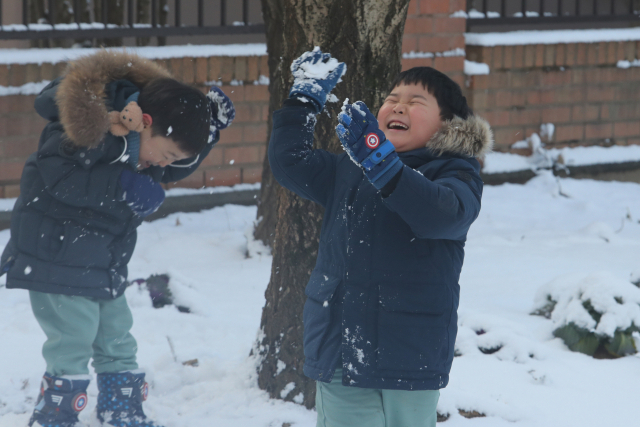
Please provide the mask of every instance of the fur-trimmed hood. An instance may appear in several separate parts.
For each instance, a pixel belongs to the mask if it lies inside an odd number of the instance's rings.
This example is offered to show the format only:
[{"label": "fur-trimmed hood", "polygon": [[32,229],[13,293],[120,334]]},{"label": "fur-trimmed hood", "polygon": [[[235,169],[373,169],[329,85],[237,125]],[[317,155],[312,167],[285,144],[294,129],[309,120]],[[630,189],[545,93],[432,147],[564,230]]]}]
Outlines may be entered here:
[{"label": "fur-trimmed hood", "polygon": [[432,150],[438,155],[449,153],[471,157],[482,157],[492,150],[494,141],[493,137],[493,133],[487,121],[475,115],[469,115],[467,119],[463,119],[458,116],[444,122],[441,128],[429,141],[425,146]]},{"label": "fur-trimmed hood", "polygon": [[102,141],[110,126],[106,101],[105,86],[109,82],[122,79],[127,80],[141,88],[151,81],[160,78],[171,77],[170,73],[160,66],[149,60],[125,51],[111,51],[103,50],[91,55],[83,57],[69,64],[57,89],[55,99],[59,112],[59,119],[65,130],[67,137],[74,145],[84,147],[95,147]]}]

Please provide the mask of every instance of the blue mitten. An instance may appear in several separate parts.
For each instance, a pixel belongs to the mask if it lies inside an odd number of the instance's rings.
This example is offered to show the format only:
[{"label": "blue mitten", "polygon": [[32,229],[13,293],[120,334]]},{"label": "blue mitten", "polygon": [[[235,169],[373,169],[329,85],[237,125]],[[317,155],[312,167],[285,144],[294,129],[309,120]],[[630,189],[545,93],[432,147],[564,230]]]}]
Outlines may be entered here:
[{"label": "blue mitten", "polygon": [[209,143],[217,139],[217,132],[227,127],[231,124],[235,117],[236,112],[233,104],[229,97],[219,88],[213,85],[207,95],[210,104],[211,112],[210,134]]},{"label": "blue mitten", "polygon": [[345,104],[342,111],[338,116],[339,123],[335,130],[345,150],[356,164],[362,168],[366,176],[377,189],[382,189],[403,167],[393,145],[379,128],[377,120],[363,102],[359,101],[351,105]]},{"label": "blue mitten", "polygon": [[129,169],[124,169],[119,178],[121,187],[124,191],[124,199],[135,214],[141,217],[145,217],[151,214],[157,210],[163,202],[165,198],[165,193],[160,184],[156,182],[150,177],[144,174],[137,173]]},{"label": "blue mitten", "polygon": [[329,54],[321,52],[318,46],[313,51],[304,53],[291,64],[291,71],[294,78],[294,82],[289,94],[290,98],[300,96],[307,98],[313,103],[314,110],[318,113],[323,109],[329,94],[346,72],[346,64],[339,62]]}]

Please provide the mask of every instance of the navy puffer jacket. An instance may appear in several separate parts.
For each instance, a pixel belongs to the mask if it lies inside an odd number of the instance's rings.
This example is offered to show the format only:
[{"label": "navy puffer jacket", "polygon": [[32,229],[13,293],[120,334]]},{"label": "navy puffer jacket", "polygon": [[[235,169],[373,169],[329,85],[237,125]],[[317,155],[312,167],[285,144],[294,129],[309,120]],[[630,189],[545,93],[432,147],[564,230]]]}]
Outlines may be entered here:
[{"label": "navy puffer jacket", "polygon": [[448,121],[424,148],[399,154],[404,166],[392,192],[384,198],[345,153],[338,155],[312,148],[315,118],[307,108],[300,106],[287,106],[276,112],[268,151],[271,168],[279,183],[302,197],[321,204],[325,209],[316,264],[305,291],[308,298],[304,308],[304,373],[313,379],[330,382],[341,359],[344,385],[369,388],[398,389],[439,389],[446,386],[452,362],[457,328],[457,311],[460,291],[458,281],[463,262],[467,231],[478,215],[483,185],[479,175],[479,162],[474,158],[490,148],[493,139],[487,123],[478,117]]},{"label": "navy puffer jacket", "polygon": [[[7,288],[22,288],[41,292],[109,299],[122,295],[127,285],[127,266],[136,244],[136,229],[142,222],[123,200],[123,191],[119,184],[119,176],[126,165],[125,139],[100,131],[108,110],[122,110],[128,97],[154,78],[166,77],[166,73],[150,61],[135,56],[104,51],[93,57],[79,61],[72,70],[75,74],[53,81],[36,97],[35,106],[38,113],[49,122],[42,132],[37,152],[27,159],[20,182],[21,193],[12,211],[11,236],[0,261],[1,273],[7,272]],[[141,171],[159,182],[172,182],[182,179],[194,171],[214,144],[209,144],[198,159],[187,159],[179,163],[188,167],[151,167]],[[90,93],[88,82],[98,87],[101,96]],[[74,135],[74,144],[70,143],[69,129]]]}]

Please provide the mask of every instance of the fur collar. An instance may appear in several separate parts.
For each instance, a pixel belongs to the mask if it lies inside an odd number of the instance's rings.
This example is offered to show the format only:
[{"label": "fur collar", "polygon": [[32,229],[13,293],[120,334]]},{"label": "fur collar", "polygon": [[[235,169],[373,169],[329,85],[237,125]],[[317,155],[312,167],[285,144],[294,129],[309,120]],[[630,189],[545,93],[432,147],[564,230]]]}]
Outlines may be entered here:
[{"label": "fur collar", "polygon": [[150,60],[146,59],[125,51],[112,51],[102,50],[95,54],[83,57],[69,64],[59,85],[56,95],[56,103],[59,110],[59,117],[68,138],[74,145],[84,147],[95,147],[102,141],[110,126],[107,107],[105,101],[105,85],[113,80],[126,79],[141,88],[154,79],[171,77],[170,73]]},{"label": "fur collar", "polygon": [[438,155],[448,153],[470,157],[482,157],[486,154],[491,151],[494,142],[493,137],[493,133],[487,121],[475,115],[470,115],[466,120],[456,116],[451,120],[445,121],[440,129],[430,140],[425,146],[432,150]]}]

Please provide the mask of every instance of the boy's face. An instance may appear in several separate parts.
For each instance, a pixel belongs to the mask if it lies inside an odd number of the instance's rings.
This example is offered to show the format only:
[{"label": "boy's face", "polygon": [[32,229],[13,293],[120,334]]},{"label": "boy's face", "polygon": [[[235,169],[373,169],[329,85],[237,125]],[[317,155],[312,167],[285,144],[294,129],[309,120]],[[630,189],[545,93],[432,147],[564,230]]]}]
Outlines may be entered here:
[{"label": "boy's face", "polygon": [[378,113],[379,127],[394,146],[397,152],[404,152],[424,147],[431,138],[442,126],[439,107],[435,98],[420,84],[401,84],[392,89]]},{"label": "boy's face", "polygon": [[185,159],[192,156],[181,151],[177,143],[168,137],[160,135],[152,136],[152,129],[150,125],[146,125],[140,134],[140,151],[139,156],[138,169],[144,169],[153,166],[165,167],[174,162]]}]

